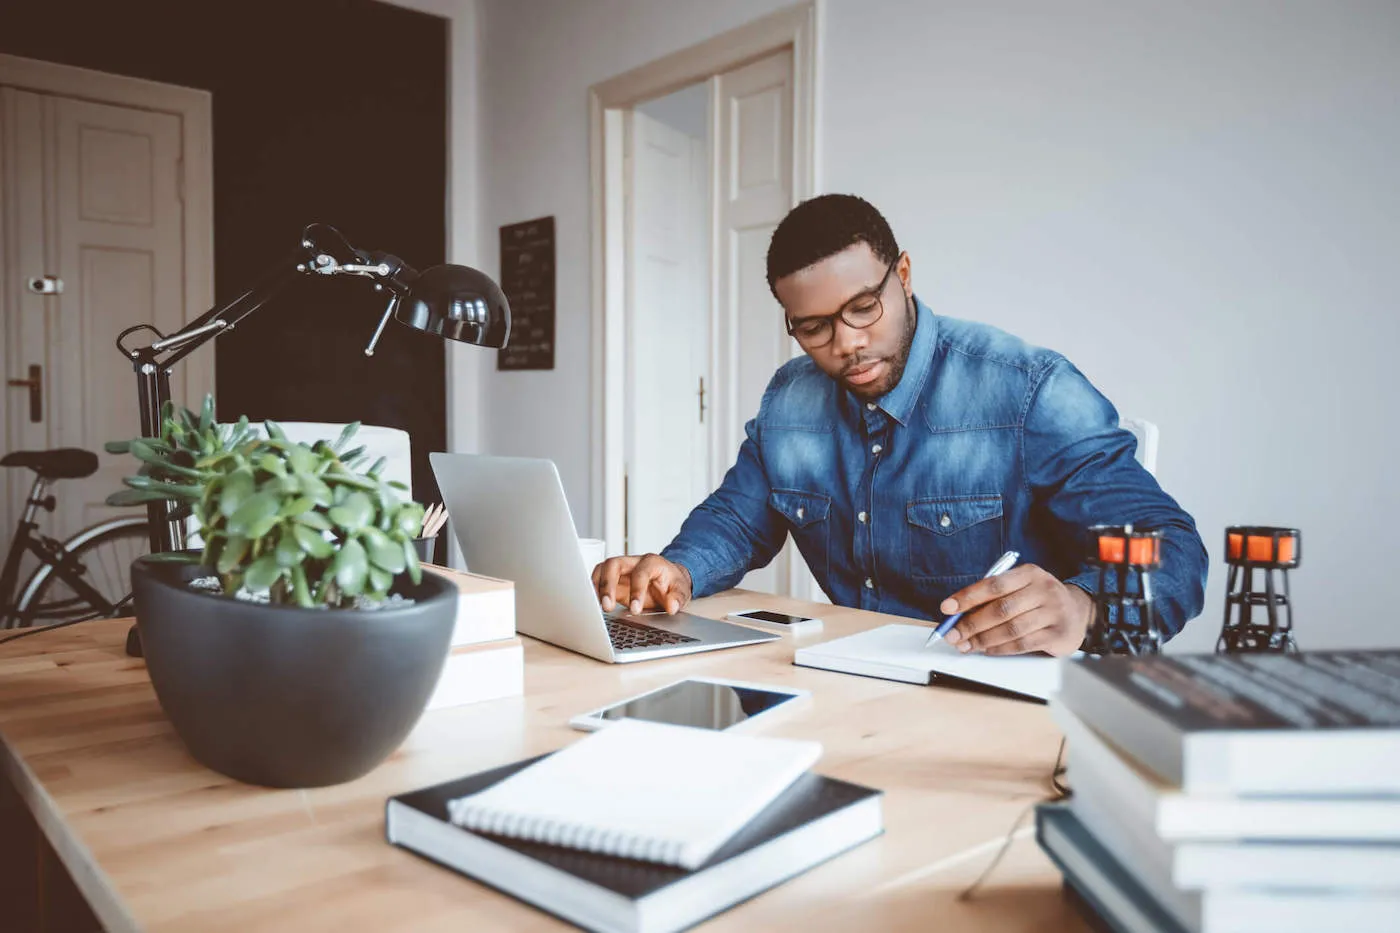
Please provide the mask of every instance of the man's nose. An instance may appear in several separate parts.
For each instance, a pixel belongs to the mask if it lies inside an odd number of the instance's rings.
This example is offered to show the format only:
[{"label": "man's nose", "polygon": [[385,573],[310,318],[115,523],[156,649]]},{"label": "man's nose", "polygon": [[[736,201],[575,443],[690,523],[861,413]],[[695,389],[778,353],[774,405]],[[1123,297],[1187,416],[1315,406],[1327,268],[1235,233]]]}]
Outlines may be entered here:
[{"label": "man's nose", "polygon": [[865,349],[869,341],[869,335],[867,330],[852,327],[838,317],[833,324],[834,330],[832,344],[833,352],[842,357],[848,357],[853,356]]}]

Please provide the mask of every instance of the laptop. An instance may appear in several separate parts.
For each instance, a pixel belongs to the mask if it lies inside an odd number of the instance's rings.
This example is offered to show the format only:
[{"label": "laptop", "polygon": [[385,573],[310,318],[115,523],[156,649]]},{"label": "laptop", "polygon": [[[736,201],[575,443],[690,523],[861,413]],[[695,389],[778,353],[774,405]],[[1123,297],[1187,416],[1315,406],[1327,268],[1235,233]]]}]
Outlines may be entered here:
[{"label": "laptop", "polygon": [[691,614],[603,612],[579,543],[579,539],[555,464],[551,460],[432,452],[429,459],[468,571],[514,582],[518,632],[605,662],[626,663],[777,640],[781,635]]}]

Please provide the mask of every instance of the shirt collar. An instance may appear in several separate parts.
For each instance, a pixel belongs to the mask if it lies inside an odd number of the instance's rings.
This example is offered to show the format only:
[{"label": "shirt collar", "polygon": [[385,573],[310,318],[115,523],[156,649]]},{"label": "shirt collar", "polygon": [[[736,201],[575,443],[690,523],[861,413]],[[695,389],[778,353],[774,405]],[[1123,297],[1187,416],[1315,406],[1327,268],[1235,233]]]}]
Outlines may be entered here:
[{"label": "shirt collar", "polygon": [[904,371],[901,376],[899,383],[877,401],[877,406],[905,427],[921,395],[932,366],[937,337],[934,314],[915,296],[916,318],[916,330]]}]

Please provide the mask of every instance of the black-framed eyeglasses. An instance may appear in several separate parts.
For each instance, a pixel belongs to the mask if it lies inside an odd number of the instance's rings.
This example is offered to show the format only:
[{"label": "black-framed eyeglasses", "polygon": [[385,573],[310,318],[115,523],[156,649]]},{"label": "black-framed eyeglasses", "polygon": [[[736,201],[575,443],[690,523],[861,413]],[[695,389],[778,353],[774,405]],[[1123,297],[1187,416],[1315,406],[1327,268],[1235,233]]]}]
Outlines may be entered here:
[{"label": "black-framed eyeglasses", "polygon": [[891,276],[901,257],[897,256],[889,266],[879,284],[858,294],[849,300],[837,311],[831,314],[803,317],[794,323],[789,317],[786,321],[787,332],[797,340],[805,349],[816,349],[831,343],[835,332],[835,322],[839,318],[850,327],[856,329],[868,328],[880,320],[883,315],[883,293]]}]

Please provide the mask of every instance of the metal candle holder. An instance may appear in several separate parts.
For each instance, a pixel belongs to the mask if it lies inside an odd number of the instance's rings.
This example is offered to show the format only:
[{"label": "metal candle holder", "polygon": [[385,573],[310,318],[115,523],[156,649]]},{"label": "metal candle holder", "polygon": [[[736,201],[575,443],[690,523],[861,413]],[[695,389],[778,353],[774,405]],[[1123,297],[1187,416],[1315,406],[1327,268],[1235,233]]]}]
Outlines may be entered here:
[{"label": "metal candle holder", "polygon": [[1088,654],[1156,654],[1163,642],[1161,620],[1153,602],[1150,574],[1160,567],[1162,531],[1135,531],[1132,526],[1101,525],[1090,527],[1091,552],[1087,561],[1098,568],[1098,584],[1094,596],[1095,616],[1083,649]]},{"label": "metal candle holder", "polygon": [[[1225,544],[1226,563],[1230,567],[1222,628],[1216,649],[1220,653],[1253,652],[1298,652],[1293,633],[1288,571],[1297,567],[1301,557],[1301,537],[1297,529],[1256,526],[1231,526],[1226,529]],[[1256,589],[1256,570],[1263,574],[1263,590]],[[1255,608],[1261,609],[1262,620],[1256,617]]]}]

